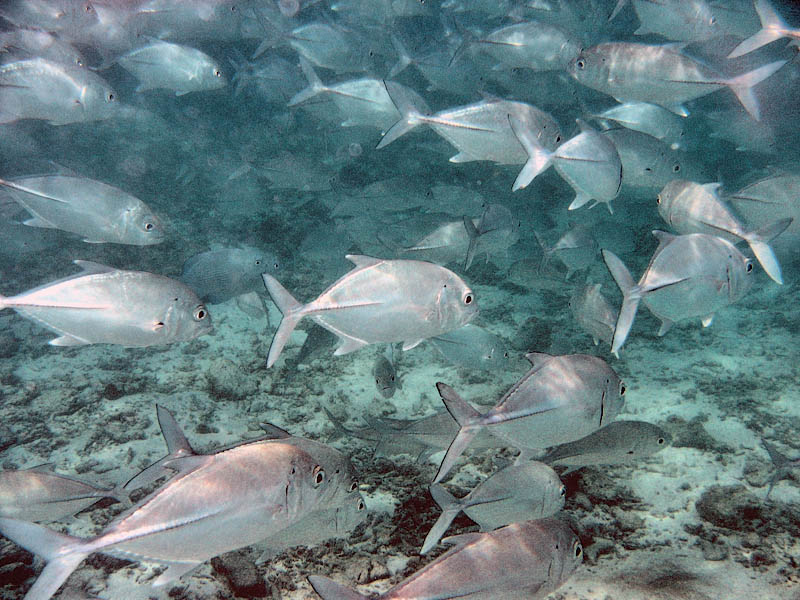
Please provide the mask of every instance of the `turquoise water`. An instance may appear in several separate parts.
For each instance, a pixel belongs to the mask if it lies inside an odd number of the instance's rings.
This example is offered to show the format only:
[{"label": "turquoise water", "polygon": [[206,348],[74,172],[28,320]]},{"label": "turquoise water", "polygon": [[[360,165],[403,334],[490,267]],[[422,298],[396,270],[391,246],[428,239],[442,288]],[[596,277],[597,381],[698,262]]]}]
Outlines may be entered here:
[{"label": "turquoise water", "polygon": [[[14,182],[38,174],[102,181],[144,201],[163,225],[166,239],[155,246],[84,242],[77,232],[22,226],[30,217],[5,185],[0,196],[0,293],[10,297],[78,272],[74,259],[179,279],[186,259],[219,248],[259,248],[273,265],[268,271],[301,303],[311,302],[353,267],[344,255],[438,261],[468,285],[481,310],[472,322],[493,335],[492,352],[509,357],[486,361],[478,342],[452,363],[428,341],[402,352],[399,344],[424,338],[422,326],[337,357],[335,335],[304,318],[271,368],[265,364],[282,312],[256,276],[250,295],[207,305],[215,330],[193,339],[129,348],[124,343],[48,346],[55,333],[12,309],[0,312],[0,455],[4,471],[49,464],[55,472],[113,489],[167,453],[155,418],[157,403],[172,412],[195,450],[204,453],[263,435],[258,423],[269,422],[295,435],[329,443],[352,459],[367,508],[354,530],[325,536],[298,533],[299,549],[285,550],[256,566],[263,547],[248,546],[203,564],[165,587],[151,588],[158,565],[95,554],[68,579],[61,597],[143,598],[316,597],[305,577],[324,574],[365,594],[383,592],[443,554],[444,546],[421,558],[421,544],[440,511],[428,491],[456,425],[431,449],[396,435],[397,420],[420,420],[443,409],[435,383],[446,382],[473,406],[493,406],[529,369],[526,352],[599,355],[623,379],[627,390],[618,420],[647,420],[670,434],[673,444],[661,452],[621,465],[593,465],[564,476],[566,506],[556,516],[569,524],[583,545],[584,563],[555,593],[563,598],[798,598],[797,471],[788,464],[765,500],[775,470],[762,439],[791,459],[800,455],[797,369],[798,169],[798,114],[797,9],[791,2],[772,3],[786,22],[787,36],[734,59],[726,56],[759,29],[759,16],[748,1],[698,5],[682,25],[668,21],[657,4],[636,0],[609,22],[613,2],[304,2],[294,16],[291,2],[101,3],[0,3],[4,53],[0,53],[0,178]],[[720,305],[709,328],[693,313],[659,337],[660,321],[642,304],[617,359],[571,310],[570,299],[586,285],[597,283],[614,312],[624,301],[600,251],[617,254],[637,282],[658,249],[653,230],[671,231],[655,199],[673,179],[722,184],[716,195],[747,233],[764,232],[782,218],[795,220],[770,243],[782,271],[783,285],[768,277],[748,243],[735,245],[752,264],[746,293],[733,301],[731,266],[707,265]],[[702,74],[696,98],[674,101],[670,86],[695,76],[685,70],[644,70],[634,91],[617,87],[619,99],[685,107],[689,116],[657,113],[683,133],[665,140],[628,131],[597,134],[614,146],[607,156],[591,141],[572,162],[561,144],[581,133],[576,118],[600,132],[620,125],[596,116],[616,105],[614,97],[572,78],[580,51],[606,42],[687,43],[669,49]],[[121,57],[158,39],[200,50],[210,60],[211,84],[185,79],[174,57],[163,67],[144,60],[144,78],[167,68],[157,89],[145,89]],[[534,105],[561,130],[557,143],[548,128],[537,140],[555,163],[520,190],[511,189],[529,157],[520,139],[529,123],[500,100]],[[518,450],[475,443],[456,464],[446,485],[459,498],[515,459]],[[36,73],[14,80],[8,66],[45,56],[80,80],[86,70],[113,90],[114,100],[96,105]],[[572,42],[557,48],[550,70],[536,70],[493,37],[500,28],[536,20],[540,27],[524,44],[560,32]],[[22,599],[45,563],[4,538],[0,542],[0,596]],[[46,526],[81,537],[96,535],[125,508],[106,499],[94,508]],[[620,190],[596,207],[567,208],[576,196],[570,169],[575,163],[595,165],[580,182],[593,193],[606,177]],[[777,61],[775,71],[752,88],[759,119],[748,113],[725,82]],[[28,48],[10,36],[23,29],[47,31],[82,54],[81,66],[61,49]],[[401,387],[388,397],[376,388],[372,369],[390,342]],[[377,149],[410,99],[419,126]],[[409,249],[447,223],[450,227],[444,250]],[[688,254],[670,265],[673,282],[709,256]],[[117,290],[115,315],[126,309],[151,321],[149,302],[131,307]],[[464,269],[470,239],[464,217],[473,219],[479,235],[473,264]],[[313,69],[323,89],[295,104]],[[488,205],[503,205],[510,214],[480,227]],[[479,531],[464,514],[455,520],[447,535]],[[401,298],[426,288],[411,269]],[[679,305],[694,288],[688,286],[666,302]],[[578,415],[559,424],[567,441]],[[243,592],[229,572],[256,583]],[[46,105],[47,117],[28,113],[38,101]],[[556,245],[571,230],[577,248]],[[483,102],[468,118],[454,109]],[[661,96],[651,97],[664,78],[671,81]],[[233,266],[221,264],[219,277],[236,274]],[[338,432],[323,407],[346,429]],[[634,34],[643,24],[656,33]]]}]

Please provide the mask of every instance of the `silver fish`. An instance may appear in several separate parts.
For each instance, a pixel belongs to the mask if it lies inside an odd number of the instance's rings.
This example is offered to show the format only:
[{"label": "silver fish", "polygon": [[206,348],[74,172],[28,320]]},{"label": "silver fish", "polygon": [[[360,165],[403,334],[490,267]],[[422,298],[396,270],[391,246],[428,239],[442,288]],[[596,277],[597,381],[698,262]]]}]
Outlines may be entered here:
[{"label": "silver fish", "polygon": [[762,444],[768,453],[771,461],[776,469],[775,473],[770,480],[769,486],[765,498],[767,501],[775,484],[782,479],[787,477],[793,471],[800,468],[800,457],[790,459],[779,451],[774,445],[762,438]]},{"label": "silver fish", "polygon": [[[487,533],[468,533],[446,538],[444,542],[455,546],[450,550],[405,580],[379,596],[380,600],[397,600],[413,598],[417,600],[436,600],[446,598],[468,598],[472,600],[541,600],[560,587],[575,571],[582,561],[583,551],[580,541],[567,525],[554,518],[512,524]],[[313,575],[308,578],[314,589],[323,600],[356,600],[368,598],[326,577]]]},{"label": "silver fish", "polygon": [[261,274],[265,272],[276,273],[280,271],[280,264],[276,256],[270,252],[251,247],[225,248],[202,252],[191,257],[184,262],[180,280],[194,290],[200,299],[216,305],[246,293],[264,289]]},{"label": "silver fish", "polygon": [[[85,59],[81,53],[68,43],[45,31],[21,28],[0,33],[0,52],[6,52],[20,59],[29,58],[41,58],[51,61],[79,67],[85,67],[86,63]],[[5,59],[3,62],[12,62]]]},{"label": "silver fish", "polygon": [[300,319],[308,315],[318,324],[340,337],[340,344],[334,354],[339,356],[376,342],[403,342],[403,350],[410,350],[424,339],[453,330],[469,322],[479,310],[473,293],[460,277],[445,268],[427,262],[407,260],[383,260],[361,255],[346,255],[356,267],[327,288],[317,299],[306,305],[301,304],[270,274],[263,274],[264,283],[283,316],[270,348],[267,366],[273,366]]},{"label": "silver fish", "polygon": [[476,255],[485,251],[488,262],[490,252],[506,250],[519,240],[519,230],[522,222],[514,218],[510,210],[501,204],[487,204],[477,224],[471,218],[464,216],[463,221],[469,241],[464,267],[465,272],[469,269]]},{"label": "silver fish", "polygon": [[755,0],[754,4],[761,23],[761,29],[756,33],[739,44],[729,53],[728,58],[735,58],[744,55],[776,40],[787,37],[796,41],[800,40],[800,28],[791,28],[777,12],[767,0]]},{"label": "silver fish", "polygon": [[92,121],[109,118],[116,113],[116,94],[109,84],[92,71],[77,66],[54,62],[41,58],[36,58],[0,65],[0,123],[7,123],[22,119],[37,119],[44,120],[53,125]]},{"label": "silver fish", "polygon": [[584,50],[570,65],[569,72],[581,84],[612,96],[620,101],[642,101],[660,105],[682,116],[689,114],[683,103],[704,96],[724,87],[728,87],[755,121],[760,119],[760,110],[752,88],[778,71],[787,61],[775,61],[733,78],[726,78],[702,63],[684,54],[673,45],[651,45],[622,42],[610,42],[600,44]]},{"label": "silver fish", "polygon": [[210,57],[201,51],[191,47],[158,40],[154,40],[148,45],[135,49],[119,58],[117,62],[140,81],[135,91],[140,92],[153,89],[165,89],[173,91],[179,96],[191,92],[218,89],[228,84],[220,66]]},{"label": "silver fish", "polygon": [[611,465],[631,463],[660,451],[671,443],[671,435],[659,427],[646,422],[625,420],[613,422],[581,439],[554,447],[537,460],[549,465],[570,467],[561,476],[585,466],[600,465]]},{"label": "silver fish", "polygon": [[48,563],[26,597],[47,600],[57,591],[73,571],[90,553],[101,552],[158,563],[168,568],[154,582],[154,586],[162,586],[179,578],[207,560],[222,553],[256,543],[295,523],[320,507],[319,500],[330,493],[327,473],[314,457],[297,445],[278,439],[268,439],[244,442],[211,455],[184,455],[171,460],[165,465],[178,474],[113,521],[96,537],[83,539],[54,532],[44,527],[16,519],[0,518],[0,533],[34,553],[44,557]]},{"label": "silver fish", "polygon": [[559,26],[537,21],[525,21],[494,30],[476,42],[482,50],[501,62],[507,68],[525,68],[537,71],[564,70],[580,51],[579,42],[575,37]]},{"label": "silver fish", "polygon": [[735,244],[742,240],[746,241],[768,275],[779,284],[783,284],[780,266],[776,257],[768,242],[779,234],[791,224],[791,219],[784,219],[772,224],[762,231],[748,230],[717,195],[720,183],[701,184],[684,180],[673,180],[665,186],[657,197],[658,210],[663,219],[679,234],[702,233],[719,236]]},{"label": "silver fish", "polygon": [[540,145],[523,123],[510,115],[510,123],[519,141],[525,149],[529,158],[513,184],[512,191],[524,188],[536,177],[552,164],[564,180],[575,190],[576,194],[568,209],[573,210],[581,207],[594,199],[593,207],[600,203],[605,203],[610,213],[614,214],[610,203],[619,193],[623,176],[623,169],[620,157],[614,144],[579,118],[580,133],[563,143],[554,151],[550,151]]},{"label": "silver fish", "polygon": [[[721,28],[715,16],[712,8],[706,0],[632,0],[633,6],[639,19],[640,25],[633,35],[659,34],[669,40],[680,41],[704,41],[724,34],[725,30]],[[627,0],[619,0],[611,18],[617,14]]]},{"label": "silver fish", "polygon": [[487,412],[482,415],[461,398],[452,388],[441,382],[436,384],[443,401],[460,428],[448,449],[433,483],[437,483],[444,478],[478,432],[484,429],[522,451],[522,459],[532,450],[576,440],[600,428],[614,419],[622,408],[625,386],[615,372],[602,358],[582,354],[555,356],[539,353],[526,354],[533,367]]},{"label": "silver fish", "polygon": [[78,479],[57,474],[51,471],[47,465],[24,470],[8,470],[0,471],[0,517],[8,517],[28,521],[53,521],[72,515],[85,509],[107,496],[129,505],[130,501],[122,490],[100,488]]},{"label": "silver fish", "polygon": [[509,364],[509,355],[504,341],[497,336],[474,324],[470,323],[460,328],[439,336],[434,337],[429,340],[444,358],[456,365],[467,369],[494,370],[507,368]]},{"label": "silver fish", "polygon": [[584,224],[578,224],[571,227],[551,246],[547,245],[541,237],[534,231],[535,236],[543,251],[543,258],[538,270],[543,271],[552,257],[556,258],[567,268],[566,277],[568,281],[574,273],[588,268],[595,262],[598,252],[598,245],[590,228]]},{"label": "silver fish", "polygon": [[48,175],[21,178],[13,181],[0,179],[0,185],[5,186],[14,200],[35,217],[24,222],[28,226],[61,229],[84,237],[84,241],[92,243],[118,243],[134,245],[149,245],[161,243],[165,237],[165,230],[160,220],[144,202],[120,189],[104,183],[86,178],[60,175]]},{"label": "silver fish", "polygon": [[611,345],[618,316],[618,312],[610,304],[601,291],[601,284],[595,284],[581,287],[576,289],[569,301],[569,307],[577,323],[588,333],[592,336],[595,345],[601,340]]},{"label": "silver fish", "polygon": [[381,396],[385,398],[391,398],[395,393],[397,389],[402,389],[402,384],[397,374],[394,360],[393,345],[389,344],[385,352],[379,355],[376,360],[372,370],[372,375],[375,381],[376,387]]},{"label": "silver fish", "polygon": [[465,496],[457,500],[439,484],[433,484],[430,489],[432,497],[443,511],[425,538],[420,554],[427,554],[439,541],[457,515],[462,511],[480,526],[481,531],[489,531],[512,523],[549,517],[555,514],[564,507],[566,488],[551,467],[536,461],[527,461],[517,465],[511,465],[500,470],[482,482]]},{"label": "silver fish", "polygon": [[75,260],[83,272],[41,286],[13,297],[0,296],[0,309],[11,308],[60,335],[48,343],[57,346],[71,346],[98,343],[108,343],[131,347],[140,347],[189,340],[212,331],[211,316],[192,290],[180,282],[147,272],[120,270],[93,262]]},{"label": "silver fish", "polygon": [[653,231],[660,243],[639,281],[635,283],[622,261],[608,249],[602,252],[604,260],[623,295],[623,299],[612,342],[612,352],[618,352],[626,340],[634,319],[640,300],[662,321],[658,334],[663,336],[677,320],[700,317],[705,328],[711,324],[716,311],[741,299],[752,285],[753,264],[728,241],[718,237],[700,233],[677,236],[660,231]]},{"label": "silver fish", "polygon": [[626,128],[647,134],[667,144],[674,150],[678,149],[686,145],[686,120],[670,111],[658,105],[644,102],[627,102],[610,108],[599,114],[593,115],[594,119],[612,121]]}]

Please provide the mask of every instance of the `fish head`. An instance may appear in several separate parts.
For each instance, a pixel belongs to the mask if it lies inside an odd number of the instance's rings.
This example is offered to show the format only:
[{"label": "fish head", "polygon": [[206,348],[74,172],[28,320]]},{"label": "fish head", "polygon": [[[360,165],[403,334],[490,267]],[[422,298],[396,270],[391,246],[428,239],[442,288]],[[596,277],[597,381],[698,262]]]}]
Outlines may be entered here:
[{"label": "fish head", "polygon": [[207,90],[223,88],[228,85],[228,80],[220,66],[216,62],[208,61],[202,65],[199,78],[203,89]]},{"label": "fish head", "polygon": [[443,331],[452,331],[470,322],[478,313],[478,304],[474,293],[460,277],[447,269],[443,269],[446,273],[436,298],[435,314]]},{"label": "fish head", "polygon": [[487,343],[481,356],[482,357],[482,361],[487,369],[498,369],[508,365],[510,356],[508,351],[504,346],[502,342],[499,338],[496,338]]},{"label": "fish head", "polygon": [[602,406],[601,427],[610,422],[620,413],[624,405],[625,400],[626,386],[613,369],[604,362],[606,367],[605,384],[603,391]]},{"label": "fish head", "polygon": [[602,45],[592,47],[583,49],[570,63],[567,70],[570,76],[583,85],[595,89],[602,89],[607,86],[609,78],[609,68],[611,64],[611,58]]},{"label": "fish head", "polygon": [[675,179],[670,181],[664,186],[656,197],[657,208],[660,215],[668,224],[672,224],[671,217],[672,209],[676,199],[692,185],[692,182],[681,179]]},{"label": "fish head", "polygon": [[190,288],[177,281],[173,281],[174,289],[168,291],[175,292],[168,296],[168,305],[164,319],[155,326],[163,329],[166,337],[171,341],[187,341],[211,332],[213,328],[211,316],[207,308]]},{"label": "fish head", "polygon": [[83,113],[83,120],[88,121],[101,120],[109,118],[115,115],[119,106],[118,97],[114,89],[106,82],[98,76],[90,77],[82,87],[77,102],[82,107]]},{"label": "fish head", "polygon": [[358,491],[359,486],[356,472],[348,456],[326,444],[310,439],[299,437],[291,437],[281,441],[294,445],[312,457],[316,470],[313,474],[313,487],[315,491],[315,508],[328,508],[342,506],[353,501],[360,496]]},{"label": "fish head", "polygon": [[579,538],[572,530],[565,526],[563,530],[559,531],[557,535],[557,550],[553,561],[555,570],[551,572],[555,575],[553,583],[555,588],[571,577],[581,564],[583,559],[583,549]]},{"label": "fish head", "polygon": [[360,493],[356,493],[353,497],[348,499],[343,505],[335,509],[333,516],[333,522],[336,534],[345,535],[352,531],[360,524],[366,520],[367,514],[367,509],[365,501]]},{"label": "fish head", "polygon": [[733,303],[744,297],[753,285],[753,279],[754,265],[752,260],[744,255],[736,248],[725,240],[719,240],[726,243],[729,251],[727,255],[726,276],[727,281],[726,283],[729,296],[729,302]]},{"label": "fish head", "polygon": [[398,383],[395,368],[386,357],[380,356],[373,370],[373,374],[378,392],[385,398],[391,398],[394,394],[397,388]]},{"label": "fish head", "polygon": [[658,426],[647,423],[636,438],[633,447],[630,451],[637,456],[649,456],[661,450],[671,444],[672,440],[672,436]]},{"label": "fish head", "polygon": [[124,224],[124,235],[127,243],[134,245],[154,245],[163,242],[166,236],[166,229],[161,220],[146,207],[142,205],[126,210],[126,214],[123,218]]}]

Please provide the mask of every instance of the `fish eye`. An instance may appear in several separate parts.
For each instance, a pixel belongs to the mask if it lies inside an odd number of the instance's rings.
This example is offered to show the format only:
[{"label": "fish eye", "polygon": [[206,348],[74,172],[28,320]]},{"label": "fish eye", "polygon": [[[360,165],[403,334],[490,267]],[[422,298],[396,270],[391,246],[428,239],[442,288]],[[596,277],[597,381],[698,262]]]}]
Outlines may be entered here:
[{"label": "fish eye", "polygon": [[154,224],[149,222],[148,222],[144,224],[144,230],[146,231],[150,231],[154,229]]},{"label": "fish eye", "polygon": [[662,437],[660,438],[658,438],[657,443],[659,445],[663,445],[665,443],[665,439]]},{"label": "fish eye", "polygon": [[662,201],[661,195],[659,194],[656,199],[657,204],[660,205]]},{"label": "fish eye", "polygon": [[357,506],[357,510],[359,511],[363,511],[366,507],[364,501],[360,499],[358,502]]},{"label": "fish eye", "polygon": [[395,381],[395,376],[393,375],[390,377],[391,381]]},{"label": "fish eye", "polygon": [[325,478],[325,472],[319,465],[314,468],[313,476],[314,486],[318,486],[324,482]]},{"label": "fish eye", "polygon": [[472,304],[474,299],[472,293],[468,292],[469,293],[466,293],[463,299],[463,304],[468,305]]},{"label": "fish eye", "polygon": [[87,3],[84,7],[85,12],[90,13],[93,11],[93,7],[92,5]]},{"label": "fish eye", "polygon": [[222,76],[222,72],[218,69],[215,69],[214,71],[214,75],[217,77],[221,77]]},{"label": "fish eye", "polygon": [[585,67],[585,62],[583,59],[579,59],[576,63],[577,68],[583,70]]},{"label": "fish eye", "polygon": [[712,16],[709,20],[709,25],[715,25],[717,22],[717,20],[715,16]]},{"label": "fish eye", "polygon": [[279,262],[278,264],[277,262],[273,264],[274,269],[278,269],[279,267]]},{"label": "fish eye", "polygon": [[107,103],[108,102],[112,102],[115,100],[115,96],[113,92],[109,92],[106,96]]},{"label": "fish eye", "polygon": [[576,541],[574,547],[574,554],[575,558],[580,558],[582,554],[582,547],[579,541]]},{"label": "fish eye", "polygon": [[353,481],[350,486],[349,491],[349,492],[353,492],[357,490],[358,488],[358,483],[357,481]]},{"label": "fish eye", "polygon": [[259,259],[258,258],[255,262],[256,266],[260,266],[261,264],[261,260]]},{"label": "fish eye", "polygon": [[200,305],[195,309],[193,317],[197,321],[202,321],[207,317],[208,313],[204,306]]},{"label": "fish eye", "polygon": [[555,139],[556,144],[557,143],[560,143],[561,140],[561,136],[559,135],[557,135]]},{"label": "fish eye", "polygon": [[562,485],[559,490],[559,494],[562,498],[563,497],[566,495],[566,486]]},{"label": "fish eye", "polygon": [[752,272],[753,268],[753,263],[748,260],[746,264],[746,272],[748,273]]},{"label": "fish eye", "polygon": [[506,350],[506,352],[504,352],[504,358],[509,358],[509,354]]},{"label": "fish eye", "polygon": [[672,168],[673,172],[676,173],[680,172],[681,168],[680,164],[678,163],[676,163]]},{"label": "fish eye", "polygon": [[626,390],[626,388],[624,384],[622,382],[620,385],[620,391],[619,389],[620,396],[623,396],[625,394]]}]

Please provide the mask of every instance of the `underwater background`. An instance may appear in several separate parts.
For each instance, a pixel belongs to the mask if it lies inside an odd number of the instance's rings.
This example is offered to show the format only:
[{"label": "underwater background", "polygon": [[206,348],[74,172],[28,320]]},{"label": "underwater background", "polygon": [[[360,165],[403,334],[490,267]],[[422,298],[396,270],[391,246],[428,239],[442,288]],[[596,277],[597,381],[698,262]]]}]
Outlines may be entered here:
[{"label": "underwater background", "polygon": [[[211,249],[257,249],[256,283],[213,299],[213,291],[239,268],[224,254],[200,270],[211,279],[195,287],[213,319],[213,331],[187,341],[133,348],[120,344],[48,346],[53,332],[10,309],[0,312],[0,467],[16,471],[42,465],[110,490],[167,454],[156,416],[156,404],[172,412],[196,451],[204,453],[264,435],[261,422],[331,445],[350,456],[367,509],[357,528],[345,534],[286,550],[257,565],[262,549],[250,546],[217,557],[165,587],[153,588],[154,564],[94,554],[73,573],[57,598],[315,598],[306,576],[324,574],[365,594],[384,592],[443,553],[442,545],[420,557],[422,542],[441,511],[428,492],[448,443],[433,448],[401,428],[444,409],[435,384],[443,381],[474,406],[492,407],[531,367],[524,354],[594,354],[606,360],[627,387],[618,419],[657,424],[672,441],[660,452],[621,464],[596,464],[562,475],[567,500],[557,517],[568,523],[583,544],[583,564],[552,596],[564,599],[800,599],[800,491],[797,486],[800,421],[798,270],[800,266],[800,66],[797,60],[800,14],[792,1],[770,2],[786,23],[785,37],[736,58],[726,56],[761,28],[752,2],[653,2],[633,0],[609,21],[615,3],[608,1],[420,0],[101,2],[0,1],[0,37],[22,30],[46,31],[81,52],[80,62],[114,89],[114,106],[61,124],[12,110],[2,87],[33,87],[0,78],[0,178],[8,182],[35,175],[63,174],[105,182],[145,202],[164,224],[164,241],[153,245],[87,243],[73,233],[21,224],[30,216],[7,187],[0,188],[0,292],[7,298],[74,273],[77,259],[191,282],[185,261]],[[751,232],[788,217],[792,224],[770,242],[782,272],[783,285],[769,277],[746,243],[737,246],[753,264],[751,288],[702,327],[700,315],[678,321],[662,338],[659,319],[642,305],[617,358],[610,351],[611,332],[597,344],[577,301],[596,283],[615,312],[624,300],[600,250],[613,251],[638,281],[660,244],[652,230],[670,231],[655,199],[671,179],[722,184],[716,193]],[[468,283],[480,307],[471,323],[484,331],[460,341],[425,340],[407,351],[377,343],[336,357],[336,337],[308,318],[301,321],[273,366],[265,363],[282,314],[261,282],[260,272],[269,272],[304,305],[353,268],[344,255],[438,261]],[[398,112],[374,114],[361,106],[377,103],[335,86],[363,78],[396,83],[421,97],[420,114],[454,128],[453,107],[507,100],[528,103],[550,115],[567,141],[582,132],[576,118],[615,142],[622,173],[614,198],[568,211],[577,191],[556,165],[514,192],[511,187],[528,159],[449,161],[458,152],[430,119],[378,150],[382,137],[404,113],[387,85]],[[726,79],[781,60],[780,68],[753,88],[760,114],[754,119],[727,88],[681,102],[689,109],[676,134],[630,140],[618,121],[597,117],[617,102],[571,75],[580,51],[605,42],[670,43]],[[201,50],[222,74],[208,89],[144,88],[119,57],[159,39]],[[535,70],[488,51],[490,32],[531,21],[560,28],[570,37],[551,67]],[[517,449],[476,447],[467,449],[445,484],[459,498],[516,458]],[[43,561],[0,537],[0,598],[22,598],[41,571]],[[105,499],[91,509],[47,525],[80,537],[93,536],[125,508]],[[457,232],[437,252],[417,244],[440,226],[455,222]],[[0,69],[37,54],[6,40]],[[468,218],[475,220],[479,242],[467,269]],[[683,31],[669,18],[679,5],[694,7]],[[447,534],[479,531],[462,513]],[[706,7],[717,29],[689,28]],[[486,214],[499,214],[500,233],[479,226]],[[765,179],[769,185],[756,202],[744,190]]]}]

